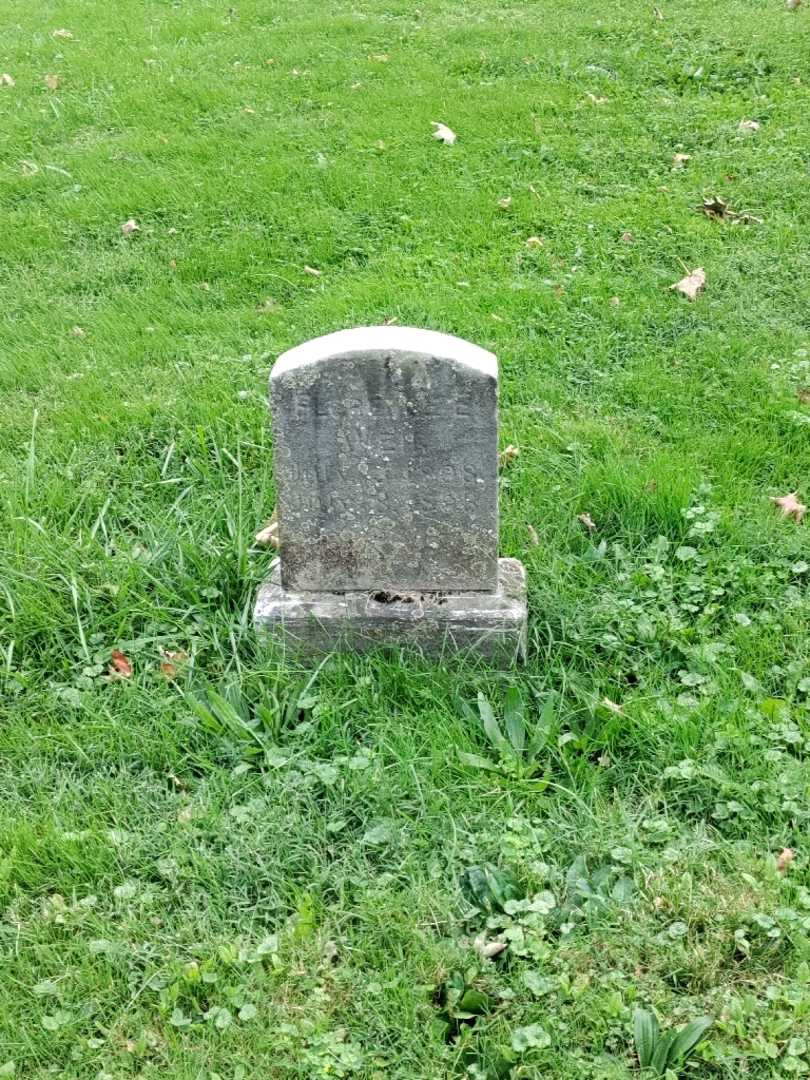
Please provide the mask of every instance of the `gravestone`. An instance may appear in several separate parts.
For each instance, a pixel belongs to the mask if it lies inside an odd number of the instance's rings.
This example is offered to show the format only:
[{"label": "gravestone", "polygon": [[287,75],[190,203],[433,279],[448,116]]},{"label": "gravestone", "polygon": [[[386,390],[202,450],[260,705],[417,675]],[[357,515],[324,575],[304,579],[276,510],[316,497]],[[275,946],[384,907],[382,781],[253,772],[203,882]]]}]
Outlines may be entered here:
[{"label": "gravestone", "polygon": [[314,653],[343,648],[360,651],[383,645],[415,645],[431,656],[465,650],[504,663],[520,657],[525,649],[525,571],[518,561],[498,558],[498,362],[492,354],[462,339],[426,330],[383,326],[340,331],[291,349],[276,361],[270,379],[280,555],[259,595],[255,611],[256,626],[275,635],[297,651]]}]

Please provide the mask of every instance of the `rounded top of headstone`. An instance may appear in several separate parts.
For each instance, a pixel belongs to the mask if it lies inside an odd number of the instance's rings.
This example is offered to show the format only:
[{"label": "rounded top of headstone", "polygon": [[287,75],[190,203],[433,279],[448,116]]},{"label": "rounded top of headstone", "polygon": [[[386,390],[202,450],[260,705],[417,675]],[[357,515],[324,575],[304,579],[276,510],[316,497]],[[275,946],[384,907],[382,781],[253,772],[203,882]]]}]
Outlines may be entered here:
[{"label": "rounded top of headstone", "polygon": [[450,361],[497,380],[497,360],[494,354],[466,340],[447,334],[431,330],[391,325],[353,328],[339,331],[313,339],[291,349],[279,356],[271,371],[271,380],[286,374],[292,370],[310,366],[326,360],[336,360],[374,353],[394,355],[398,353],[430,357]]}]

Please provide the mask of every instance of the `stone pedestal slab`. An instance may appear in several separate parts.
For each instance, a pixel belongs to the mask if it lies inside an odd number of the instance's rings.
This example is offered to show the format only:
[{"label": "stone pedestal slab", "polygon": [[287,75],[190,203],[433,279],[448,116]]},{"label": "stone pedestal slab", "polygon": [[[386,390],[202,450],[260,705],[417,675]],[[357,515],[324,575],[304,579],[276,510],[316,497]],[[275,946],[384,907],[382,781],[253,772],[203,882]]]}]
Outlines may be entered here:
[{"label": "stone pedestal slab", "polygon": [[257,629],[282,644],[290,654],[299,657],[323,655],[335,650],[361,652],[388,646],[412,648],[435,660],[450,655],[481,657],[502,668],[523,660],[526,647],[526,570],[517,559],[498,559],[497,587],[491,592],[422,593],[297,591],[287,590],[282,586],[280,560],[276,558],[256,601],[254,619]]}]

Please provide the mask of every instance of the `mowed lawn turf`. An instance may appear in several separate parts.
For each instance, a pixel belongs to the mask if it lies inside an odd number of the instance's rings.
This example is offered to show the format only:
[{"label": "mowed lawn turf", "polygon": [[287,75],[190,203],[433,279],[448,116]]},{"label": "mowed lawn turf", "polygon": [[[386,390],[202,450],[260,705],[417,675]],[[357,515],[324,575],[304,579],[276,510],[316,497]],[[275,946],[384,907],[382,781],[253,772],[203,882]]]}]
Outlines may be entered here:
[{"label": "mowed lawn turf", "polygon": [[[548,1077],[617,1080],[639,1075],[632,1014],[652,1008],[667,1032],[705,1015],[715,1021],[680,1075],[730,1080],[807,1074],[810,1064],[810,689],[808,524],[781,515],[771,496],[810,501],[810,13],[777,0],[575,3],[474,0],[0,0],[2,527],[0,531],[0,1076],[39,1078]],[[391,320],[458,334],[496,352],[501,364],[501,444],[521,450],[501,472],[501,553],[525,560],[530,582],[529,662],[510,674],[457,663],[433,667],[412,657],[333,658],[313,672],[256,643],[250,624],[251,602],[272,555],[252,543],[274,506],[266,375],[280,351],[323,332]],[[669,286],[700,266],[707,285],[692,303]],[[530,750],[499,743],[487,710],[519,740],[521,706]],[[695,207],[716,195],[741,217],[704,215]],[[452,147],[431,139],[433,120],[457,132]]]}]

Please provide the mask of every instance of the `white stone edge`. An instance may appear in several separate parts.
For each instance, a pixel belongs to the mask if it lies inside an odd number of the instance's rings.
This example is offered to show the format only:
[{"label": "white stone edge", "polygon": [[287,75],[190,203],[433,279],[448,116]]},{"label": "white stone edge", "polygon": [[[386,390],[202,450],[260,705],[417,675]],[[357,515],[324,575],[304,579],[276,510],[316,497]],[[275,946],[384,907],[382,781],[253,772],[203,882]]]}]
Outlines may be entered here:
[{"label": "white stone edge", "polygon": [[328,359],[337,359],[372,352],[416,354],[449,360],[485,375],[497,381],[498,375],[497,359],[494,354],[464,339],[436,331],[411,327],[389,326],[372,326],[342,330],[310,340],[287,351],[279,356],[271,370],[271,381],[293,370],[311,366]]}]

